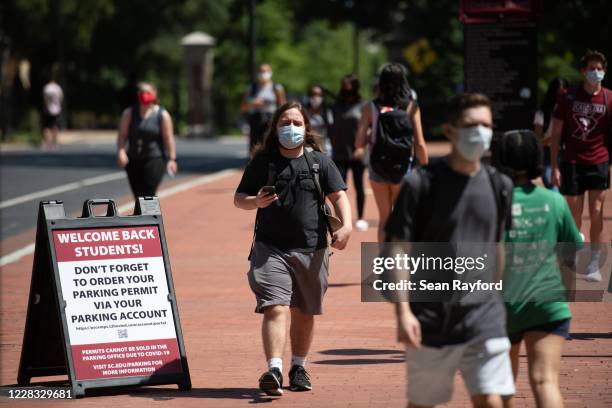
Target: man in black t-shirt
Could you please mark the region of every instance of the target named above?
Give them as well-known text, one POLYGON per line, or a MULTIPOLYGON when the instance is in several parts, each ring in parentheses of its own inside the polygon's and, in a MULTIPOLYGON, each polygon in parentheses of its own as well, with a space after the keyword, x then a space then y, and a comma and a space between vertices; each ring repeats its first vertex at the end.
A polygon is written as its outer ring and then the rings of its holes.
MULTIPOLYGON (((462 94, 451 100, 447 122, 442 129, 453 145, 449 156, 411 174, 406 178, 385 229, 388 241, 402 242, 447 242, 459 247, 482 254, 491 253, 488 274, 496 272, 496 247, 502 236, 511 199, 512 185, 510 180, 493 169, 481 165, 481 156, 489 148, 492 135, 492 117, 489 99, 482 94, 462 94), (493 247, 494 251, 487 251, 487 247, 493 247)), ((455 290, 448 301, 419 302, 419 298, 404 291, 396 306, 398 341, 407 344, 406 361, 409 368, 408 397, 411 407, 428 407, 451 401, 455 372, 460 370, 475 406, 502 407, 502 397, 514 395, 514 385, 508 352, 510 348, 505 329, 505 310, 498 293, 480 292, 475 302, 473 294, 455 290)), ((458 279, 460 271, 452 270, 443 279, 458 279)), ((399 244, 391 244, 400 253, 399 244)))
POLYGON ((280 107, 273 117, 269 132, 260 151, 256 152, 246 168, 234 198, 234 203, 238 208, 257 211, 255 234, 250 260, 249 284, 257 299, 256 313, 263 313, 262 333, 264 349, 268 363, 268 370, 259 379, 260 389, 269 395, 282 396, 282 358, 286 335, 285 322, 290 309, 291 316, 290 332, 292 353, 291 369, 289 373, 291 391, 306 391, 312 389, 309 377, 303 366, 312 341, 314 316, 322 313, 322 300, 327 288, 328 266, 327 236, 328 224, 322 209, 323 195, 332 203, 343 225, 333 233, 331 246, 341 250, 346 246, 351 230, 351 213, 345 185, 339 172, 329 157, 320 152, 302 105, 290 102, 280 107))

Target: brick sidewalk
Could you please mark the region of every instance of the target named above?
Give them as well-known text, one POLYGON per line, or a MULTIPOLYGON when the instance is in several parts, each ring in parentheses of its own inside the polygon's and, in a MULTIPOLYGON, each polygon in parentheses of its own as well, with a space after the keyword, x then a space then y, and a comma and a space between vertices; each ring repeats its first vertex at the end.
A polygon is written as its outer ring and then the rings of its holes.
MULTIPOLYGON (((375 241, 376 212, 373 196, 367 196, 366 217, 372 226, 368 232, 355 232, 346 251, 338 251, 331 257, 330 286, 326 299, 324 315, 317 319, 315 339, 308 364, 314 387, 313 392, 299 393, 286 392, 282 398, 272 402, 257 391, 257 378, 265 368, 260 337, 260 316, 253 313, 255 303, 246 279, 247 258, 255 212, 240 211, 233 207, 232 198, 241 174, 237 173, 221 180, 163 199, 162 207, 193 387, 190 392, 180 392, 173 386, 127 390, 125 394, 107 394, 70 402, 73 406, 122 407, 166 406, 195 407, 246 407, 252 404, 269 402, 276 407, 405 407, 405 369, 401 347, 395 343, 395 325, 390 304, 360 303, 360 241, 375 241)), ((612 304, 573 304, 572 331, 577 339, 567 342, 562 363, 561 384, 568 407, 612 407, 612 304)), ((2 385, 14 384, 16 380, 32 263, 31 255, 2 269, 2 300, 0 341, 1 361, 0 381, 2 385)), ((526 359, 522 357, 522 372, 518 387, 518 406, 534 406, 526 377, 526 359)), ((452 407, 471 406, 461 381, 457 377, 452 407)), ((9 402, 16 406, 35 406, 34 401, 9 402)), ((45 401, 44 406, 65 406, 66 402, 45 401)), ((605 213, 612 213, 610 204, 605 213)), ((285 358, 291 357, 288 349, 285 358)))

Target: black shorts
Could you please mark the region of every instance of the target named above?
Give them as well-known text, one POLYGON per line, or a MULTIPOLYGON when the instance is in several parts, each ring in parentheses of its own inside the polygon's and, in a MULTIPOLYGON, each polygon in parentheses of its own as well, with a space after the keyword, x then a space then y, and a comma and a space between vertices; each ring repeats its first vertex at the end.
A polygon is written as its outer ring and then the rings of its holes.
POLYGON ((564 319, 543 324, 531 327, 517 333, 509 334, 509 339, 512 344, 517 344, 521 342, 525 333, 528 332, 542 332, 557 335, 562 337, 566 339, 569 337, 570 319, 564 319))
POLYGON ((560 165, 561 181, 561 185, 560 190, 561 194, 571 196, 579 196, 590 190, 605 190, 609 188, 610 182, 610 175, 608 162, 594 165, 576 164, 562 162, 560 165))
POLYGON ((55 115, 47 114, 46 113, 42 115, 42 125, 44 129, 49 128, 59 127, 59 115, 55 115))

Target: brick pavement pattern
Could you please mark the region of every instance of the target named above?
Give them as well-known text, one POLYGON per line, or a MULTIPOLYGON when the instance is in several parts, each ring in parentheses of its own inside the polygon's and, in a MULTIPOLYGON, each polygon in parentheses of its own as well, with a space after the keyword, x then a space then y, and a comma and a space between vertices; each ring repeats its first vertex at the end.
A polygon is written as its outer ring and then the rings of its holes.
MULTIPOLYGON (((367 232, 354 232, 346 251, 335 251, 330 261, 330 284, 322 316, 316 319, 315 339, 307 368, 312 375, 313 392, 292 393, 287 390, 281 399, 264 397, 257 389, 257 378, 266 367, 261 346, 260 333, 261 316, 253 313, 255 302, 246 278, 248 253, 255 213, 235 209, 232 202, 234 190, 240 178, 240 171, 222 179, 161 200, 174 279, 193 387, 190 392, 179 392, 175 386, 135 388, 116 393, 98 392, 94 396, 72 401, 17 401, 0 399, 0 403, 13 406, 146 407, 246 407, 265 402, 274 407, 405 407, 405 367, 402 349, 395 341, 395 324, 391 306, 383 303, 361 303, 360 298, 360 241, 375 241, 376 209, 372 195, 367 196, 366 215, 371 227, 367 232)), ((574 316, 571 329, 575 339, 567 342, 563 355, 561 373, 561 388, 568 407, 612 407, 612 303, 578 303, 571 306, 574 316)), ((32 256, 2 268, 0 345, 1 359, 1 386, 15 384, 21 347, 31 271, 32 256)), ((518 381, 517 408, 534 406, 526 375, 526 358, 523 354, 521 358, 522 374, 518 381)), ((457 376, 453 401, 447 406, 456 407, 471 406, 461 380, 457 376)), ((605 214, 612 214, 612 205, 609 198, 605 214)), ((285 352, 285 367, 289 366, 290 350, 285 352)), ((607 219, 606 232, 609 238, 612 227, 607 219)), ((15 247, 15 243, 7 242, 2 247, 15 247)), ((35 381, 63 379, 55 377, 35 381)))

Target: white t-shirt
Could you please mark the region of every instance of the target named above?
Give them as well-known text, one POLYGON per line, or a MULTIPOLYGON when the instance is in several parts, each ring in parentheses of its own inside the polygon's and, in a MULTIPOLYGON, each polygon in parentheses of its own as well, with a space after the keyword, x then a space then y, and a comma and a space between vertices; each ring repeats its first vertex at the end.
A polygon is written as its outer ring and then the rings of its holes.
POLYGON ((43 96, 45 107, 46 112, 51 115, 59 115, 62 109, 63 93, 62 89, 56 82, 51 82, 44 86, 43 92, 43 96))

